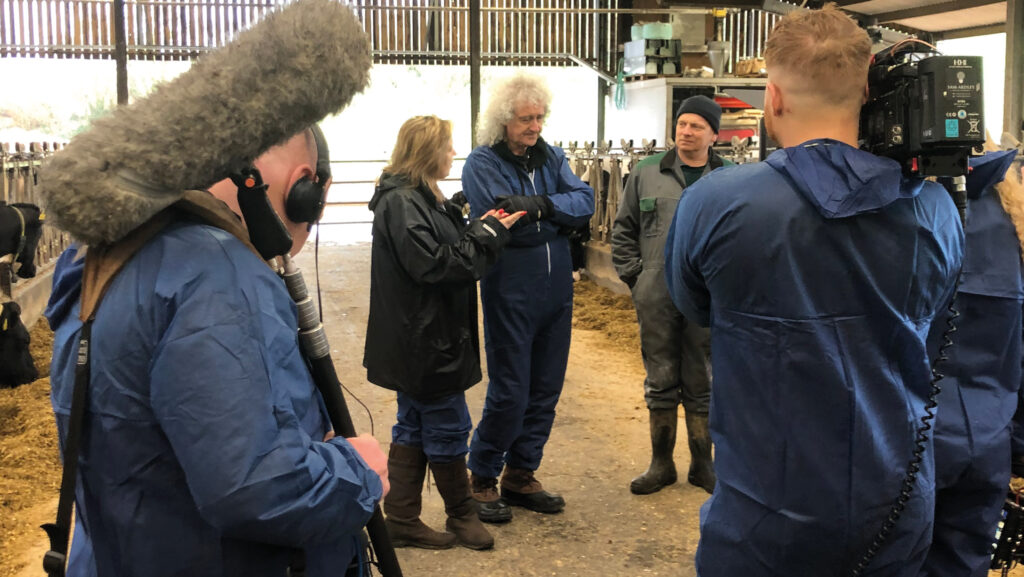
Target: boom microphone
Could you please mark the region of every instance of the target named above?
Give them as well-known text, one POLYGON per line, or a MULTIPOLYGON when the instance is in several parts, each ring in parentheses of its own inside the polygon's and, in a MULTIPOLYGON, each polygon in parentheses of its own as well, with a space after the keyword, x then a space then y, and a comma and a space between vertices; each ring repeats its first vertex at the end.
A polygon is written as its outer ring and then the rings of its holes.
POLYGON ((367 84, 371 59, 368 41, 352 11, 336 0, 297 0, 240 34, 230 44, 199 59, 187 72, 154 90, 149 96, 94 122, 92 128, 74 137, 66 148, 52 156, 40 174, 39 185, 53 223, 90 245, 114 242, 180 198, 185 190, 206 188, 251 165, 255 158, 326 116, 339 111, 367 84))

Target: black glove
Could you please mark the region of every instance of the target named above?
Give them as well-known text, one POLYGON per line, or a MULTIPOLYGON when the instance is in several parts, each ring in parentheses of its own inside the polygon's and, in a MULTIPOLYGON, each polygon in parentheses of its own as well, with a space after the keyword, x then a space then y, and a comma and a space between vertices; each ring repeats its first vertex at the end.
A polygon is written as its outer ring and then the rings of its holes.
POLYGON ((453 195, 450 200, 452 203, 461 208, 468 204, 468 200, 464 195, 463 191, 459 191, 453 195))
POLYGON ((504 195, 496 197, 495 209, 504 209, 507 213, 512 214, 522 211, 527 213, 518 221, 530 223, 538 221, 545 218, 549 218, 554 212, 554 208, 552 203, 546 195, 504 195))

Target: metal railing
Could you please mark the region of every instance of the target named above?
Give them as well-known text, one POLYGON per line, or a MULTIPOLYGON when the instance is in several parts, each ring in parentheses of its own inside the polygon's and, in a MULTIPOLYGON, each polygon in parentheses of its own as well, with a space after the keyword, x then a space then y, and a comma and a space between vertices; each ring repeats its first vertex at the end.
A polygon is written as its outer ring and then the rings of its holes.
MULTIPOLYGON (((363 159, 349 160, 331 159, 333 177, 331 188, 328 192, 324 216, 320 223, 325 226, 367 224, 372 223, 372 215, 368 209, 368 204, 374 192, 377 179, 389 160, 363 159)), ((454 159, 451 175, 439 182, 440 189, 449 197, 461 189, 461 170, 466 157, 458 157, 454 159)))
MULTIPOLYGON (((52 154, 63 145, 56 143, 33 143, 26 145, 22 143, 0 143, 0 200, 9 203, 25 202, 41 206, 41 199, 37 191, 37 177, 39 168, 46 157, 52 154)), ((35 263, 39 269, 43 268, 56 259, 71 243, 70 235, 44 223, 42 234, 38 245, 35 263)))
MULTIPOLYGON (((569 54, 604 70, 612 70, 617 59, 619 19, 618 0, 484 0, 481 7, 481 42, 485 64, 572 65, 569 54)), ((281 0, 126 0, 124 8, 128 58, 135 60, 188 60, 227 43, 230 39, 288 1, 281 0)), ((362 22, 377 63, 467 64, 469 56, 469 0, 451 0, 442 4, 437 0, 352 0, 350 4, 362 22)), ((105 59, 114 58, 113 0, 0 0, 0 56, 105 59)))
MULTIPOLYGON (((662 17, 673 12, 668 9, 619 9, 619 0, 481 0, 481 35, 482 65, 586 66, 614 76, 621 42, 620 30, 637 16, 662 17)), ((124 8, 128 58, 134 60, 189 60, 218 47, 291 0, 126 0, 124 8)), ((374 59, 377 63, 459 65, 469 64, 469 0, 349 0, 371 42, 374 59)), ((114 59, 113 0, 0 0, 0 56, 100 59, 114 59)), ((725 70, 732 71, 736 60, 761 56, 767 36, 780 15, 759 10, 731 11, 722 22, 722 39, 732 44, 732 54, 725 70)))

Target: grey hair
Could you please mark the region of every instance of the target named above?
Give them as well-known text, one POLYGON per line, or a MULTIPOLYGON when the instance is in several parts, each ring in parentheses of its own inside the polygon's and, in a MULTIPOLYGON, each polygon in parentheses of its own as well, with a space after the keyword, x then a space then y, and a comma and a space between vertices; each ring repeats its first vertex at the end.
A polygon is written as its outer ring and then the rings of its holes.
POLYGON ((505 126, 513 117, 515 108, 524 104, 542 106, 546 113, 550 113, 551 93, 545 81, 540 77, 523 73, 519 73, 514 76, 498 81, 491 92, 489 101, 484 114, 478 119, 477 134, 477 145, 492 146, 505 139, 505 126))

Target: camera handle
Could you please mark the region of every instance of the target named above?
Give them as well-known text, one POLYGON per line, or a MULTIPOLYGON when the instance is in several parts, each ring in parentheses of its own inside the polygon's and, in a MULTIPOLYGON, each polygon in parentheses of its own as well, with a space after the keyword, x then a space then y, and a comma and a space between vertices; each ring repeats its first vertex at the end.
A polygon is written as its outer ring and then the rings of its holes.
POLYGON ((966 182, 966 175, 952 177, 950 181, 942 182, 952 197, 957 209, 960 219, 961 224, 964 228, 966 224, 967 199, 966 182))

